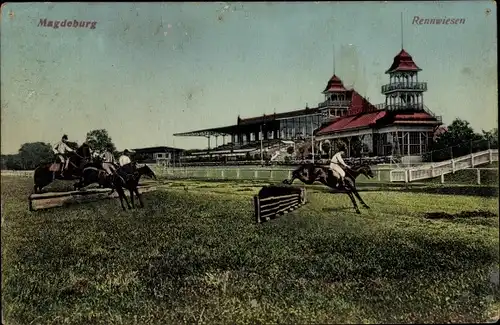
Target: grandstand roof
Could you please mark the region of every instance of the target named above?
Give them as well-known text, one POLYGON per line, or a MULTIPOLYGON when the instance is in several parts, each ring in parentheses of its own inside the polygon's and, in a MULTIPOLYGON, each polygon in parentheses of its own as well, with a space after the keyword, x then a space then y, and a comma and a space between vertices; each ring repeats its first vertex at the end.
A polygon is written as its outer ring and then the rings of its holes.
POLYGON ((319 112, 319 108, 307 108, 305 109, 297 110, 286 112, 280 113, 276 113, 268 115, 265 114, 261 116, 243 119, 239 119, 238 122, 239 125, 258 124, 264 123, 270 121, 289 118, 300 116, 304 115, 315 114, 319 112))
POLYGON ((377 124, 381 125, 398 124, 417 124, 438 125, 439 123, 435 117, 426 112, 392 112, 385 110, 378 110, 380 111, 363 112, 355 115, 351 115, 338 118, 333 121, 328 125, 322 128, 316 132, 316 135, 321 135, 351 130, 373 127, 377 124))
POLYGON ((276 113, 268 115, 265 114, 261 116, 248 118, 243 119, 238 117, 237 124, 229 126, 215 128, 205 129, 174 134, 174 136, 216 136, 236 134, 241 132, 241 126, 250 126, 254 125, 256 126, 268 122, 289 118, 305 115, 313 114, 317 114, 320 110, 317 108, 308 108, 304 109, 280 113, 276 113))
POLYGON ((131 149, 137 153, 156 153, 163 152, 184 151, 184 149, 176 148, 165 146, 157 146, 153 147, 150 147, 133 149, 131 149))
POLYGON ((231 125, 233 126, 229 126, 213 128, 199 130, 180 133, 175 133, 174 136, 215 136, 228 135, 236 133, 240 130, 239 129, 238 125, 231 125))
POLYGON ((335 120, 327 126, 319 130, 316 134, 319 135, 338 132, 353 129, 357 129, 367 127, 374 125, 377 121, 386 115, 386 111, 376 111, 374 112, 367 112, 349 116, 342 117, 335 120))

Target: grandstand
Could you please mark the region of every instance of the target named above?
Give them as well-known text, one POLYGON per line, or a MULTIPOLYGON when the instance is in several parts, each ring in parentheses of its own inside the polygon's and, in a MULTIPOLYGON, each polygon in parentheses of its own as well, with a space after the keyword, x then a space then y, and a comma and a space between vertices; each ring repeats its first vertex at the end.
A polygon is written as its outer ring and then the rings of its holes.
POLYGON ((364 156, 400 158, 405 161, 419 162, 433 140, 434 134, 441 124, 441 117, 433 114, 423 103, 423 94, 427 89, 427 83, 418 81, 418 74, 421 70, 403 48, 394 58, 392 65, 386 72, 389 76, 390 83, 381 87, 381 91, 386 97, 385 103, 374 105, 352 88, 346 88, 340 78, 334 74, 328 82, 323 92, 325 99, 314 108, 307 107, 303 109, 242 119, 238 116, 236 125, 174 134, 174 136, 202 136, 208 139, 207 149, 187 151, 183 157, 184 162, 219 161, 225 162, 251 160, 270 161, 276 162, 288 159, 302 159, 295 150, 291 155, 288 149, 294 143, 308 141, 310 148, 305 156, 310 156, 314 153, 329 156, 332 152, 324 153, 320 150, 326 141, 331 143, 335 151, 339 143, 344 143, 349 158, 364 156), (212 137, 215 137, 216 144, 215 148, 210 147, 212 137), (222 140, 222 146, 217 144, 220 136, 222 140), (311 140, 315 145, 310 145, 311 140))

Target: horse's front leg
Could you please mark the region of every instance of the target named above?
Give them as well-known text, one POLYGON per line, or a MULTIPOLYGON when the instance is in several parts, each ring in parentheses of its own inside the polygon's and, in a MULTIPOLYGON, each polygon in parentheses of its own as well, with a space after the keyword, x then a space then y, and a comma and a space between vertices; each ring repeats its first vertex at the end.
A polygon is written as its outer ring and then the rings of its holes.
POLYGON ((293 183, 296 178, 297 177, 293 176, 292 177, 290 180, 286 179, 282 182, 285 184, 290 185, 293 183))
POLYGON ((357 214, 361 214, 360 210, 359 209, 354 196, 351 191, 349 191, 348 189, 347 194, 351 200, 355 209, 357 214))
POLYGON ((123 201, 124 199, 126 203, 129 210, 131 209, 130 205, 129 204, 125 194, 123 188, 122 188, 118 186, 117 185, 116 190, 118 193, 122 208, 124 209, 122 210, 126 210, 126 209, 123 203, 123 201))
POLYGON ((363 201, 363 200, 360 196, 356 188, 352 188, 352 191, 356 198, 358 198, 358 199, 361 203, 364 208, 369 209, 371 208, 363 201))
POLYGON ((134 197, 133 188, 131 187, 128 188, 130 195, 130 201, 131 199, 132 208, 135 208, 134 197))
POLYGON ((134 191, 139 201, 141 209, 142 208, 144 207, 144 204, 141 196, 137 187, 136 188, 135 186, 134 191))

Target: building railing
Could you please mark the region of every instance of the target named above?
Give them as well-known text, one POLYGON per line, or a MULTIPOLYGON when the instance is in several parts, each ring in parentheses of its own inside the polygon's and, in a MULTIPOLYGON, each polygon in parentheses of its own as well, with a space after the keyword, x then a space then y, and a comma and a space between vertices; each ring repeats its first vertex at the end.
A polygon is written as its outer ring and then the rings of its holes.
POLYGON ((414 90, 427 91, 427 83, 425 82, 392 82, 394 83, 387 84, 382 86, 381 89, 382 93, 384 93, 397 90, 414 90))
POLYGON ((386 105, 386 109, 391 111, 404 110, 424 111, 424 105, 421 103, 402 103, 400 104, 388 104, 386 105))
POLYGON ((379 103, 381 104, 376 104, 374 105, 377 110, 404 110, 408 109, 409 110, 424 111, 433 117, 440 123, 442 123, 442 117, 434 113, 426 106, 420 103, 416 104, 395 104, 389 105, 391 104, 379 103))
POLYGON ((442 123, 442 117, 434 114, 428 107, 424 105, 423 109, 424 109, 425 112, 437 119, 439 123, 442 123))
POLYGON ((347 100, 328 100, 318 104, 319 109, 320 108, 331 107, 349 107, 351 103, 351 101, 347 100))

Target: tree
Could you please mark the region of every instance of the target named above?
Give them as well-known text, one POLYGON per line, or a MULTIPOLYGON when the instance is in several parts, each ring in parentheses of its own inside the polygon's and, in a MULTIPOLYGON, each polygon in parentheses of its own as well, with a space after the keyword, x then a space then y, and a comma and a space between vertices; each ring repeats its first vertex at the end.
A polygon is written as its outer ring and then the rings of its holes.
POLYGON ((481 146, 487 145, 484 136, 476 133, 467 121, 457 118, 447 127, 447 131, 438 135, 435 141, 431 144, 430 149, 431 152, 424 157, 425 160, 439 161, 461 156, 466 155, 470 153, 481 146))
POLYGON ((353 137, 351 141, 351 147, 352 151, 351 152, 351 156, 356 157, 362 156, 361 155, 361 153, 365 147, 359 137, 353 137))
POLYGON ((299 145, 298 150, 299 156, 300 154, 301 159, 304 159, 304 154, 306 150, 305 146, 303 145, 299 145))
POLYGON ((35 142, 31 143, 27 143, 23 144, 19 150, 18 157, 23 169, 33 169, 41 164, 51 162, 54 160, 54 156, 51 145, 46 143, 40 142, 35 142))
POLYGON ((104 152, 110 145, 113 153, 116 155, 116 148, 111 138, 108 133, 105 129, 99 129, 97 130, 93 130, 87 133, 86 138, 86 142, 91 148, 93 150, 100 153, 104 152))
POLYGON ((1 169, 8 170, 22 170, 23 168, 22 162, 18 154, 12 154, 10 155, 2 155, 1 158, 1 169))
POLYGON ((326 142, 323 142, 321 146, 321 150, 326 154, 329 154, 330 153, 331 145, 329 141, 324 141, 326 142))
POLYGON ((495 128, 490 131, 486 131, 482 130, 482 135, 486 142, 487 141, 489 143, 489 147, 495 149, 499 148, 498 147, 498 128, 495 128))
POLYGON ((347 143, 345 141, 338 139, 337 138, 334 142, 334 146, 333 146, 335 151, 339 151, 339 149, 345 149, 343 150, 347 151, 347 143))

